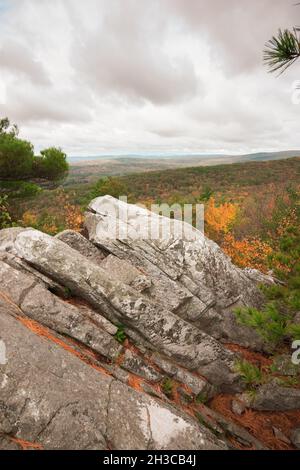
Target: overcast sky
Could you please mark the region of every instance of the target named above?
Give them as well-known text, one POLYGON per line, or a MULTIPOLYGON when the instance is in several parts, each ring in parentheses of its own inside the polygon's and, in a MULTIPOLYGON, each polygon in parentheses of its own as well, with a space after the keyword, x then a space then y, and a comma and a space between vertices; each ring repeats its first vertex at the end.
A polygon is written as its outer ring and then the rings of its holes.
POLYGON ((36 150, 52 145, 59 145, 70 155, 90 155, 139 152, 213 153, 217 152, 236 153, 265 150, 300 149, 300 136, 299 131, 300 105, 292 104, 292 92, 294 80, 300 80, 300 62, 279 78, 268 73, 262 63, 262 52, 265 42, 281 27, 289 27, 300 24, 300 9, 293 0, 46 0, 0 0, 0 116, 7 116, 21 127, 21 135, 34 143, 36 150))

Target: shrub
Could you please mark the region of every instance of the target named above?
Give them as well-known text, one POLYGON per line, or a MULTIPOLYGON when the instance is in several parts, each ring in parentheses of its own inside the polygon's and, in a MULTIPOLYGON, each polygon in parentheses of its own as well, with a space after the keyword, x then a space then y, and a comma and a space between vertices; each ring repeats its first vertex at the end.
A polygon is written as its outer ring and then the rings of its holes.
POLYGON ((34 196, 39 193, 42 189, 41 187, 34 183, 28 182, 22 182, 19 192, 18 197, 30 197, 34 196))
POLYGON ((35 175, 41 177, 51 180, 57 180, 61 179, 66 176, 69 168, 66 158, 66 154, 59 148, 52 147, 41 151, 41 156, 34 157, 34 163, 33 170, 35 175))
POLYGON ((165 378, 162 383, 161 385, 163 393, 168 397, 170 398, 172 396, 173 392, 173 387, 174 385, 171 379, 169 378, 165 378))
POLYGON ((18 177, 27 177, 31 174, 34 156, 33 151, 33 147, 31 143, 9 134, 0 134, 0 176, 5 178, 18 177))
POLYGON ((118 329, 115 335, 114 334, 115 339, 120 343, 123 344, 127 338, 123 325, 118 325, 118 329))
POLYGON ((39 224, 38 225, 38 220, 37 215, 30 211, 27 211, 23 213, 21 224, 22 222, 22 226, 27 227, 38 228, 39 224))
POLYGON ((263 380, 263 376, 262 372, 258 367, 251 363, 245 360, 241 360, 236 362, 236 371, 240 374, 242 379, 246 384, 247 385, 251 387, 255 387, 261 384, 263 380))
POLYGON ((7 200, 8 199, 7 195, 3 195, 5 196, 0 196, 0 229, 11 227, 12 223, 12 220, 10 215, 9 212, 7 200))
POLYGON ((283 340, 287 333, 287 322, 289 318, 280 312, 278 308, 274 303, 270 302, 261 310, 249 307, 237 308, 234 311, 239 323, 254 328, 263 339, 269 343, 276 345, 283 340))
POLYGON ((276 276, 283 281, 280 285, 264 286, 263 291, 267 299, 265 306, 260 310, 253 308, 239 308, 234 311, 240 323, 254 328, 260 335, 265 340, 274 346, 283 342, 284 338, 300 339, 300 326, 292 323, 292 319, 300 307, 300 193, 290 191, 288 195, 293 206, 290 205, 283 219, 279 221, 276 230, 273 226, 272 238, 271 241, 274 247, 269 259, 269 265, 273 270, 276 276))
POLYGON ((298 216, 298 222, 293 220, 294 225, 290 226, 285 220, 285 227, 284 231, 282 223, 280 230, 281 237, 278 240, 278 251, 273 253, 271 257, 271 262, 275 269, 276 274, 285 282, 281 285, 265 286, 263 291, 268 300, 263 308, 260 310, 253 308, 239 308, 234 311, 240 323, 254 328, 260 335, 265 340, 273 345, 280 344, 285 338, 300 339, 300 325, 291 323, 294 315, 300 308, 300 265, 299 261, 300 257, 300 234, 299 223, 300 217, 298 216))
POLYGON ((39 193, 42 189, 41 187, 34 183, 22 181, 0 181, 0 192, 5 192, 10 198, 14 198, 27 197, 34 196, 39 193))
POLYGON ((66 154, 59 148, 52 147, 41 151, 41 156, 34 158, 33 146, 30 142, 18 138, 18 129, 16 125, 11 125, 8 118, 0 119, 0 175, 4 178, 13 178, 18 177, 27 179, 33 176, 37 176, 52 180, 58 180, 65 176, 68 170, 69 166, 66 160, 66 154))
POLYGON ((214 193, 214 191, 208 186, 206 186, 203 191, 199 198, 199 200, 205 202, 209 201, 212 197, 214 193))
POLYGON ((70 199, 70 195, 65 192, 61 187, 58 192, 57 200, 57 204, 63 208, 64 215, 64 219, 66 224, 66 228, 79 232, 82 229, 84 218, 81 208, 75 204, 71 204, 70 199))
POLYGON ((91 193, 91 198, 95 198, 101 196, 110 195, 116 198, 118 198, 123 195, 127 195, 128 190, 125 184, 119 178, 115 177, 104 177, 99 180, 95 185, 91 193))

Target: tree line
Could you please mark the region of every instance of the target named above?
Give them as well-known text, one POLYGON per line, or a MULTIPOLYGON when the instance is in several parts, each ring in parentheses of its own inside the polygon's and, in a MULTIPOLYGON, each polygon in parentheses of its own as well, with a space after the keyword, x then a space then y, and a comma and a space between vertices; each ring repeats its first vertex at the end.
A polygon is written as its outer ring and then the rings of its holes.
POLYGON ((11 124, 8 118, 2 118, 0 121, 0 178, 5 179, 22 179, 41 178, 53 181, 62 179, 67 174, 69 167, 66 154, 60 148, 52 147, 42 150, 38 156, 34 155, 34 148, 31 142, 19 138, 19 130, 16 124, 11 124))

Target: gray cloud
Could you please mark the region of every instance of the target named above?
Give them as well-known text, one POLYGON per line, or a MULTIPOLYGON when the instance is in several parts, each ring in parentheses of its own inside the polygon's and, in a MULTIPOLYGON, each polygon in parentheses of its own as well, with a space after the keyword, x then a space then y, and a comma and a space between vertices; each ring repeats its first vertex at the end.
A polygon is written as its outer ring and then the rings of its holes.
POLYGON ((41 121, 46 122, 65 122, 76 123, 86 122, 91 119, 91 113, 87 103, 82 101, 82 97, 78 93, 75 100, 74 93, 66 91, 58 91, 51 88, 47 89, 41 88, 36 85, 32 86, 27 83, 26 90, 26 94, 23 89, 19 89, 19 82, 15 81, 15 86, 10 88, 8 94, 7 103, 1 106, 3 115, 8 115, 17 122, 23 122, 30 123, 34 126, 36 122, 41 121))
POLYGON ((262 65, 262 47, 279 28, 294 26, 295 17, 297 13, 295 2, 283 0, 258 0, 254 1, 242 0, 213 0, 209 2, 202 0, 198 1, 190 0, 165 0, 175 15, 180 18, 187 31, 193 30, 196 35, 200 32, 206 36, 210 44, 212 56, 215 61, 222 63, 227 72, 234 73, 248 72, 252 69, 262 65))
POLYGON ((32 56, 32 50, 28 47, 13 40, 12 40, 0 47, 0 68, 12 73, 20 78, 24 76, 30 79, 34 83, 45 85, 50 85, 51 83, 44 68, 43 64, 32 56))
POLYGON ((166 40, 166 33, 159 6, 159 2, 140 2, 128 0, 123 2, 114 3, 100 2, 98 28, 93 32, 77 24, 77 30, 76 39, 73 44, 72 63, 84 83, 90 85, 94 91, 101 93, 112 93, 122 95, 128 100, 147 100, 157 104, 164 104, 184 99, 195 95, 197 88, 197 79, 192 61, 186 56, 169 57, 164 50, 164 44, 166 40))

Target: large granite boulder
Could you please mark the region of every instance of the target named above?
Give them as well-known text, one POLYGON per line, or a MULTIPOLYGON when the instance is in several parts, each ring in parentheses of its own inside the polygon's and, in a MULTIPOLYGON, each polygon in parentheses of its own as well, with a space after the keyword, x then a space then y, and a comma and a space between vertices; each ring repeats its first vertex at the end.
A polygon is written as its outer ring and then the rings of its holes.
MULTIPOLYGON (((94 199, 89 205, 85 220, 85 224, 90 240, 102 250, 105 249, 116 257, 133 265, 151 280, 151 286, 145 291, 144 295, 174 312, 180 317, 216 338, 234 342, 260 350, 264 346, 260 337, 251 329, 237 324, 232 311, 234 307, 246 305, 260 306, 263 300, 262 294, 257 287, 258 282, 273 283, 272 278, 256 271, 247 269, 243 270, 235 266, 214 242, 206 238, 204 234, 183 222, 166 218, 134 205, 128 204, 108 196, 94 199), (139 232, 152 235, 160 231, 155 227, 162 227, 161 232, 165 236, 155 239, 150 237, 142 239, 139 232), (113 237, 116 231, 126 235, 126 240, 113 237)), ((106 264, 109 271, 112 262, 106 264)))

